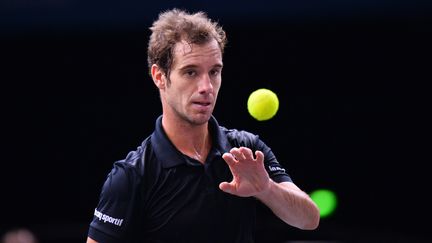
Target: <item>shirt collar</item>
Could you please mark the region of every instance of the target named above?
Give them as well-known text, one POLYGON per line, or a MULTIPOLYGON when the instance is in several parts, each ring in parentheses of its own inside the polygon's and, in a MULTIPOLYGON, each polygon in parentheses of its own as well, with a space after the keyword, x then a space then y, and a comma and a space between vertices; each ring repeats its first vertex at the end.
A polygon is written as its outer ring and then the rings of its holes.
MULTIPOLYGON (((151 137, 151 142, 157 158, 162 164, 163 168, 168 168, 187 163, 184 155, 179 151, 177 149, 168 138, 162 126, 162 115, 157 118, 154 131, 151 137)), ((212 115, 209 120, 209 130, 211 134, 213 145, 213 147, 220 156, 225 152, 229 151, 230 147, 228 140, 225 134, 221 130, 219 125, 216 119, 212 115)))

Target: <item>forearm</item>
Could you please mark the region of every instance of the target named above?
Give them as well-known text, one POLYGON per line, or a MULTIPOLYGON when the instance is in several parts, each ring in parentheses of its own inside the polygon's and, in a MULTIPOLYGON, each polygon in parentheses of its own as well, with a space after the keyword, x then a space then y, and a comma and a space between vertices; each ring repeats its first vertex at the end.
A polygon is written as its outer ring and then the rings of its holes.
POLYGON ((255 196, 273 211, 273 213, 286 223, 292 226, 302 229, 311 230, 317 228, 319 223, 319 211, 315 203, 311 200, 309 196, 292 183, 287 182, 281 183, 277 183, 271 180, 268 189, 255 196))

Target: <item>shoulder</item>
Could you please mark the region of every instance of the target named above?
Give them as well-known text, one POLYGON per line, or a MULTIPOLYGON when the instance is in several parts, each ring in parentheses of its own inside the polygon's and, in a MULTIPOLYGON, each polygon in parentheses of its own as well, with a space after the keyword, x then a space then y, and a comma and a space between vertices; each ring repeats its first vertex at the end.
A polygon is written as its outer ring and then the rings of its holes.
POLYGON ((119 168, 130 171, 142 176, 144 173, 147 164, 154 159, 153 153, 153 149, 151 143, 151 136, 149 136, 141 143, 142 144, 135 149, 137 150, 130 151, 124 159, 116 161, 114 164, 114 169, 119 168))
POLYGON ((241 146, 250 147, 255 145, 259 139, 258 136, 250 132, 243 130, 231 129, 225 128, 227 127, 220 126, 220 129, 221 133, 225 135, 229 142, 235 146, 241 146))
POLYGON ((123 189, 132 186, 131 184, 139 184, 148 168, 148 163, 152 161, 153 154, 149 136, 134 151, 130 151, 124 159, 114 162, 113 166, 107 177, 104 187, 106 189, 110 188, 118 191, 123 189))

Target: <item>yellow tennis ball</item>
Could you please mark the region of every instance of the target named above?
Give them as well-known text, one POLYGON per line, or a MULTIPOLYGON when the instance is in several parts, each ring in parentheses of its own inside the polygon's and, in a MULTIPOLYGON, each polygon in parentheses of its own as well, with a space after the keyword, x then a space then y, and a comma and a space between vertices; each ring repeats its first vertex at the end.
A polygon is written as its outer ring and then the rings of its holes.
POLYGON ((252 117, 259 121, 263 121, 271 119, 277 112, 279 105, 279 101, 277 95, 269 89, 258 89, 250 94, 248 99, 247 106, 249 112, 252 117))

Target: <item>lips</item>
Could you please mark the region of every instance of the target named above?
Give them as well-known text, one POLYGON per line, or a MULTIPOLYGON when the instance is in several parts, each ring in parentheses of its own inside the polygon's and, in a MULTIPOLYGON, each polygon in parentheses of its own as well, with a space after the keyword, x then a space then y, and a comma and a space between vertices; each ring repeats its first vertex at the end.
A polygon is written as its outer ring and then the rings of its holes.
POLYGON ((212 103, 210 102, 200 101, 196 101, 191 103, 202 106, 208 106, 212 103))
POLYGON ((212 109, 212 103, 208 101, 194 101, 193 100, 192 105, 197 112, 202 113, 207 113, 211 111, 212 109))

